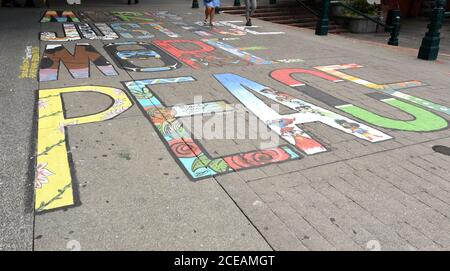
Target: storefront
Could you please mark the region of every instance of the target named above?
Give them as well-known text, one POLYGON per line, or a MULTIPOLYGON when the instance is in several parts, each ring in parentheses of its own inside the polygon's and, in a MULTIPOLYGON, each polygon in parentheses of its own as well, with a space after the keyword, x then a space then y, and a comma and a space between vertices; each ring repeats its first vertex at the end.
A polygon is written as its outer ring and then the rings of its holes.
MULTIPOLYGON (((435 0, 381 0, 382 7, 383 11, 391 9, 400 9, 402 18, 409 17, 415 17, 420 15, 429 11, 432 6, 434 6, 435 0)), ((447 1, 446 10, 449 11, 450 9, 450 1, 447 1)))

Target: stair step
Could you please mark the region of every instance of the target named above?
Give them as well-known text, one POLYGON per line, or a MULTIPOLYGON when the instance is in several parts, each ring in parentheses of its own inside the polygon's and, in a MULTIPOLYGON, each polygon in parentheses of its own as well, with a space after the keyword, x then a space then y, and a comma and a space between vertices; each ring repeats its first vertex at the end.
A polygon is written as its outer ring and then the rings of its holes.
MULTIPOLYGON (((258 19, 274 23, 304 28, 315 29, 317 21, 317 16, 311 13, 311 11, 297 4, 276 4, 278 5, 260 6, 259 5, 253 16, 253 17, 258 19)), ((245 15, 245 6, 236 7, 232 6, 233 7, 222 7, 221 10, 225 13, 235 15, 245 15)), ((346 28, 340 25, 334 24, 333 18, 329 18, 329 33, 336 33, 349 32, 346 28)), ((308 4, 315 9, 318 9, 311 3, 308 4)))
POLYGON ((316 17, 312 15, 308 14, 303 15, 303 16, 295 14, 283 14, 285 15, 267 16, 263 16, 255 17, 264 20, 278 20, 282 19, 299 18, 310 18, 315 19, 316 17))
MULTIPOLYGON (((270 6, 264 5, 266 6, 258 6, 257 10, 258 9, 264 10, 267 9, 280 9, 287 8, 298 7, 298 5, 280 4, 278 5, 274 5, 270 6)), ((242 5, 237 7, 233 6, 227 6, 221 7, 221 10, 227 11, 230 10, 245 10, 245 6, 242 5)))

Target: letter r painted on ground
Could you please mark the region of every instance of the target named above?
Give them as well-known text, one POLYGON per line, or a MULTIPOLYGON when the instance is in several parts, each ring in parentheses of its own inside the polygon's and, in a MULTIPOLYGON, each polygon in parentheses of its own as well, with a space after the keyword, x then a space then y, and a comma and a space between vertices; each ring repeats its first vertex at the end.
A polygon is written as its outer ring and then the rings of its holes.
POLYGON ((222 67, 226 65, 239 65, 244 66, 255 64, 272 64, 270 62, 246 52, 244 52, 230 45, 220 42, 212 40, 205 40, 201 41, 193 40, 157 40, 152 43, 174 56, 184 63, 195 69, 198 69, 210 67, 222 67), (185 49, 188 45, 190 49, 185 49), (196 49, 192 49, 193 46, 196 49))
POLYGON ((66 139, 65 128, 72 125, 78 125, 102 121, 114 118, 131 107, 132 103, 124 92, 120 89, 108 87, 96 86, 81 86, 79 87, 73 87, 50 89, 43 89, 39 91, 38 110, 38 122, 35 185, 35 208, 37 212, 46 211, 57 208, 70 206, 75 203, 73 191, 74 192, 66 139), (65 118, 62 98, 62 94, 74 92, 97 92, 108 96, 115 102, 107 109, 98 113, 81 117, 65 118))
POLYGON ((294 97, 288 94, 268 87, 235 74, 226 73, 224 74, 215 74, 214 77, 234 96, 246 107, 270 128, 288 142, 296 147, 303 152, 309 155, 326 151, 326 148, 297 126, 304 123, 319 122, 357 137, 372 142, 377 142, 391 139, 391 137, 380 131, 348 118, 333 112, 294 97), (250 90, 298 112, 287 115, 282 115, 275 111, 252 93, 248 90, 250 90))

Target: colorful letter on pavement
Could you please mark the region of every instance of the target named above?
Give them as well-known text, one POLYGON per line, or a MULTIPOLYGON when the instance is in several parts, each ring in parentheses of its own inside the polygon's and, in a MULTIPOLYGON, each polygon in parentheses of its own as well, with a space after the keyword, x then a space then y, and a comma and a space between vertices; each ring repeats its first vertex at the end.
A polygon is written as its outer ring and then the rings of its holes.
POLYGON ((63 42, 80 40, 81 38, 76 28, 75 24, 69 23, 64 23, 63 25, 64 37, 57 37, 56 33, 54 32, 41 32, 40 35, 40 40, 42 41, 63 42))
POLYGON ((80 43, 75 46, 75 53, 71 54, 64 46, 59 44, 53 45, 47 45, 40 64, 39 77, 40 82, 57 80, 60 63, 61 61, 66 66, 72 76, 76 79, 89 78, 90 70, 90 61, 92 61, 99 70, 106 76, 114 76, 118 75, 117 71, 113 67, 110 62, 105 59, 91 44, 80 43))
POLYGON ((112 12, 113 15, 118 18, 125 22, 150 22, 154 21, 154 19, 152 15, 150 13, 146 12, 136 12, 126 11, 122 11, 120 12, 112 12))
POLYGON ((127 39, 149 39, 154 37, 154 35, 143 29, 139 24, 133 23, 113 23, 111 24, 110 24, 112 28, 124 38, 127 39))
MULTIPOLYGON (((370 97, 385 103, 411 115, 413 120, 401 120, 384 117, 360 107, 337 98, 319 89, 307 85, 293 78, 292 75, 297 74, 308 74, 334 82, 340 82, 342 80, 318 71, 303 69, 279 69, 271 72, 271 77, 278 81, 294 88, 299 91, 328 105, 336 108, 364 121, 377 126, 385 128, 407 131, 424 132, 439 130, 447 127, 448 124, 446 120, 435 114, 411 104, 390 97, 382 93, 370 93, 366 95, 370 97)), ((408 86, 408 82, 394 85, 408 86)), ((388 88, 389 85, 380 85, 380 87, 388 88)))
POLYGON ((171 70, 178 69, 182 64, 174 58, 159 48, 154 45, 148 43, 138 42, 126 42, 124 43, 113 43, 105 45, 105 49, 111 57, 116 63, 119 66, 126 70, 138 72, 154 72, 167 71, 171 70), (163 62, 164 66, 154 66, 146 67, 138 66, 132 61, 137 60, 150 60, 152 59, 156 59, 163 62), (143 49, 125 50, 119 50, 120 46, 137 46, 143 49))
POLYGON ((271 129, 292 145, 294 145, 300 150, 309 155, 326 151, 326 148, 297 126, 304 123, 319 122, 357 137, 372 142, 377 142, 391 139, 391 136, 385 134, 380 131, 345 117, 294 97, 288 94, 270 88, 235 74, 226 73, 224 74, 215 74, 214 77, 234 96, 247 108, 271 129), (282 115, 275 111, 249 91, 249 89, 287 107, 298 112, 287 115, 282 115))
POLYGON ((83 36, 83 38, 91 40, 114 40, 119 38, 119 36, 105 23, 95 23, 94 25, 102 34, 101 36, 97 35, 90 25, 86 23, 79 23, 78 26, 83 36))
POLYGON ((94 86, 81 86, 79 87, 72 87, 52 89, 43 89, 39 91, 38 112, 38 124, 37 155, 35 181, 35 208, 37 212, 45 211, 57 208, 70 206, 75 203, 73 191, 73 186, 66 140, 65 127, 73 125, 79 125, 107 120, 115 117, 128 109, 132 104, 126 94, 120 89, 108 87, 94 86), (105 110, 96 114, 89 115, 81 117, 65 118, 61 94, 72 92, 96 92, 107 95, 114 100, 112 106, 105 110))
POLYGON ((226 44, 217 41, 209 40, 205 40, 205 42, 193 40, 155 40, 153 43, 166 51, 184 63, 196 69, 213 66, 216 67, 220 67, 228 65, 239 65, 262 64, 270 64, 271 62, 245 52, 226 44), (189 49, 181 49, 182 46, 196 47, 199 48, 195 50, 189 49), (216 48, 220 49, 229 53, 228 55, 220 51, 216 50, 216 48))
POLYGON ((235 171, 270 164, 301 158, 290 146, 285 146, 248 152, 216 158, 211 157, 204 149, 183 126, 178 118, 197 114, 201 114, 215 112, 220 112, 225 110, 225 103, 221 101, 186 106, 182 108, 195 108, 181 111, 179 106, 169 107, 165 106, 152 92, 149 87, 153 85, 174 83, 191 82, 196 80, 192 77, 179 77, 171 78, 153 79, 125 82, 126 86, 138 103, 156 129, 168 148, 186 173, 193 180, 198 180, 204 178, 235 171))
POLYGON ((51 11, 46 11, 40 22, 42 23, 55 22, 63 23, 68 22, 80 22, 80 21, 75 14, 71 11, 53 11, 49 10, 51 11))
POLYGON ((369 88, 374 89, 384 94, 409 101, 409 102, 417 104, 430 109, 450 115, 450 109, 449 107, 434 103, 428 100, 424 99, 411 95, 399 91, 399 90, 422 86, 426 85, 419 81, 410 81, 398 83, 388 84, 379 84, 373 83, 363 79, 353 76, 347 74, 339 71, 339 70, 346 69, 360 68, 364 66, 356 64, 344 64, 340 65, 320 66, 315 68, 333 75, 334 76, 362 85, 369 88))

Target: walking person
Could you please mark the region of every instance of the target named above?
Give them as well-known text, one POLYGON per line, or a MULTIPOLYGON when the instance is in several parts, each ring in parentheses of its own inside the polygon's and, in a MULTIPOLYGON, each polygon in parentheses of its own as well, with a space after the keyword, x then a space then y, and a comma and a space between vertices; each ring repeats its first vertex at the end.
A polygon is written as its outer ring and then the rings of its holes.
POLYGON ((215 13, 215 8, 218 6, 220 6, 220 0, 203 0, 203 1, 205 8, 205 14, 204 25, 206 25, 209 17, 209 25, 212 26, 213 26, 213 21, 215 13))
POLYGON ((217 0, 216 3, 215 10, 215 14, 220 14, 220 4, 221 6, 220 0, 217 0))
POLYGON ((247 23, 246 21, 246 26, 252 26, 251 19, 251 15, 252 17, 257 7, 257 0, 245 0, 246 12, 246 17, 247 23))

